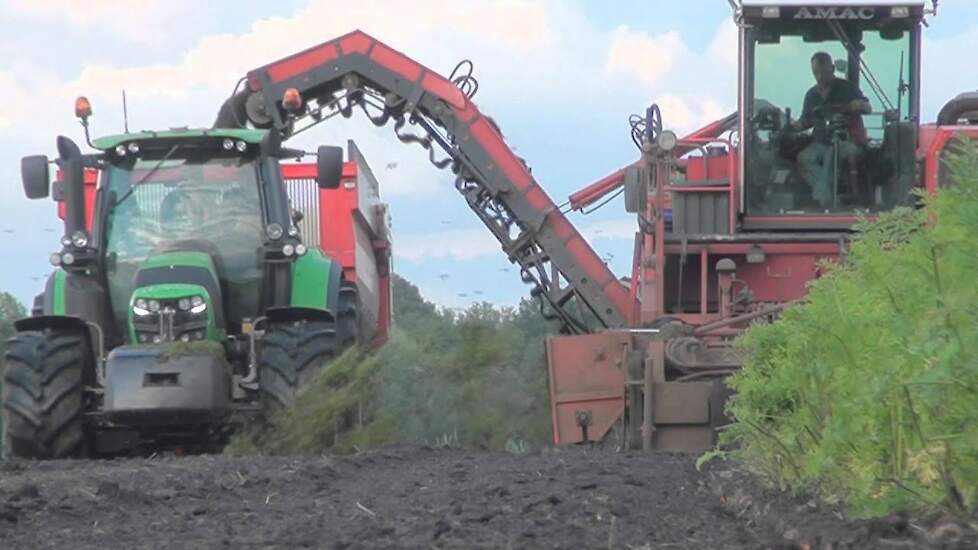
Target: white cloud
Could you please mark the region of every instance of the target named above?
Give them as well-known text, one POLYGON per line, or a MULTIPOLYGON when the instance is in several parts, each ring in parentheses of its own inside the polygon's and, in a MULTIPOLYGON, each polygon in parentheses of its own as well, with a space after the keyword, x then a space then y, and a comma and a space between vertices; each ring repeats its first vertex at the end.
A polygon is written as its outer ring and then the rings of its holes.
POLYGON ((165 37, 165 23, 178 15, 176 9, 182 7, 182 2, 178 0, 163 2, 159 0, 86 0, 81 2, 74 0, 7 0, 6 5, 12 13, 41 20, 63 20, 74 26, 97 27, 103 31, 108 30, 136 43, 161 43, 165 37))
POLYGON ((11 123, 9 119, 1 115, 0 116, 0 128, 10 126, 11 123))
POLYGON ((647 85, 654 85, 673 68, 675 61, 686 54, 687 48, 681 36, 675 31, 653 36, 643 32, 633 30, 623 25, 617 28, 612 35, 606 62, 606 71, 612 75, 623 73, 630 75, 647 85))
POLYGON ((978 85, 971 70, 964 69, 968 65, 963 56, 967 52, 978 52, 978 25, 973 25, 962 33, 944 38, 929 38, 925 33, 922 56, 922 81, 923 95, 922 106, 924 120, 933 121, 944 103, 961 93, 978 89, 978 85))
POLYGON ((447 37, 463 35, 479 44, 516 52, 525 52, 544 47, 552 40, 547 2, 531 0, 449 2, 444 0, 424 0, 411 3, 410 9, 386 0, 364 0, 353 4, 324 0, 314 0, 291 17, 276 16, 256 21, 247 32, 238 34, 226 33, 205 37, 173 63, 139 67, 88 66, 68 87, 87 90, 92 95, 116 95, 123 85, 135 95, 183 98, 203 87, 228 93, 232 84, 248 70, 356 29, 361 29, 382 39, 393 47, 407 50, 423 62, 427 56, 445 47, 447 37))
POLYGON ((663 112, 663 123, 665 127, 682 134, 701 127, 730 113, 730 106, 723 107, 718 99, 705 96, 692 96, 685 98, 669 93, 653 98, 663 112))
POLYGON ((633 240, 637 229, 637 219, 633 215, 626 218, 621 218, 596 222, 582 228, 581 232, 588 241, 591 242, 604 239, 609 240, 633 240))
POLYGON ((394 254, 397 259, 413 262, 421 262, 427 260, 444 260, 469 261, 500 254, 500 245, 488 230, 480 228, 409 234, 395 234, 394 254))
POLYGON ((671 32, 654 35, 621 26, 613 34, 605 65, 606 72, 632 81, 633 85, 645 92, 650 101, 659 104, 665 126, 681 133, 693 130, 728 114, 735 109, 737 58, 737 27, 731 20, 725 20, 716 30, 707 48, 702 52, 693 51, 679 33, 671 32))
MULTIPOLYGON (((396 233, 394 240, 394 254, 398 260, 420 263, 432 260, 472 261, 484 258, 498 257, 501 252, 500 244, 494 239, 489 231, 481 228, 466 229, 418 233, 396 233)), ((637 223, 635 217, 630 216, 621 218, 596 222, 581 227, 580 232, 591 243, 603 240, 617 241, 622 240, 632 241, 637 230, 637 223)))
POLYGON ((154 12, 160 8, 162 3, 158 0, 143 0, 139 1, 123 0, 87 0, 82 3, 72 0, 45 0, 41 2, 33 0, 8 0, 7 4, 15 12, 48 18, 63 18, 74 24, 83 25, 102 23, 107 19, 125 17, 132 17, 154 12))
POLYGON ((738 62, 738 29, 735 23, 730 19, 725 19, 721 24, 713 39, 707 49, 707 58, 714 60, 735 68, 738 62))

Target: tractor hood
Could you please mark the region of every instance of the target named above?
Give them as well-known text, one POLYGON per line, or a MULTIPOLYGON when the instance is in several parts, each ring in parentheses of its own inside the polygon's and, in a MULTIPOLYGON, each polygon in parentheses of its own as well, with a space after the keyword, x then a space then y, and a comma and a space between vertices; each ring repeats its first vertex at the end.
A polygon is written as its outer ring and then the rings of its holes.
POLYGON ((135 276, 135 283, 129 305, 129 325, 131 342, 139 344, 184 341, 216 340, 222 338, 225 325, 220 284, 212 257, 205 252, 191 251, 172 251, 150 256, 140 267, 135 276))

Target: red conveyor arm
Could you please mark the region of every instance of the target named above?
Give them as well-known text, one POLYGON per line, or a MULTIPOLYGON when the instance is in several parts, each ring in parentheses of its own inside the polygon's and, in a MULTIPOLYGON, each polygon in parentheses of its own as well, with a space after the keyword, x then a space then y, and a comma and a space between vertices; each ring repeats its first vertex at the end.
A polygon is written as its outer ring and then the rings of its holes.
POLYGON ((246 88, 229 99, 222 108, 215 126, 242 126, 245 119, 256 127, 276 128, 286 138, 336 114, 349 116, 354 108, 363 110, 377 126, 393 120, 398 137, 403 141, 417 143, 428 149, 430 159, 439 167, 450 167, 457 175, 455 185, 470 207, 499 241, 511 262, 519 265, 523 280, 534 287, 533 294, 544 298, 568 330, 579 333, 594 330, 570 308, 573 296, 589 308, 605 328, 626 327, 635 310, 634 299, 531 175, 525 163, 510 150, 498 128, 454 83, 361 31, 356 31, 248 72, 246 88), (296 88, 302 96, 303 106, 290 110, 283 108, 283 97, 287 89, 296 88), (438 145, 448 157, 437 161, 433 145, 438 145), (421 136, 403 131, 410 124, 422 132, 421 136))
MULTIPOLYGON (((578 191, 569 196, 569 204, 572 210, 581 211, 622 186, 626 167, 614 172, 578 191)), ((703 127, 680 139, 674 152, 675 158, 679 158, 701 146, 704 139, 717 138, 725 132, 731 129, 736 122, 737 116, 736 112, 722 119, 717 120, 703 127)))

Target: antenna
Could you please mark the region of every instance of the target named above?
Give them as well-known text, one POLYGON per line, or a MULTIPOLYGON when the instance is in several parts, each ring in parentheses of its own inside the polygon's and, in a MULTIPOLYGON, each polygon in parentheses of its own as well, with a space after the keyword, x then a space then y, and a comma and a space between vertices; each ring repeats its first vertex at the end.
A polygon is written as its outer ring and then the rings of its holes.
POLYGON ((127 108, 126 93, 124 89, 122 91, 122 102, 124 118, 124 133, 128 134, 129 133, 127 108))

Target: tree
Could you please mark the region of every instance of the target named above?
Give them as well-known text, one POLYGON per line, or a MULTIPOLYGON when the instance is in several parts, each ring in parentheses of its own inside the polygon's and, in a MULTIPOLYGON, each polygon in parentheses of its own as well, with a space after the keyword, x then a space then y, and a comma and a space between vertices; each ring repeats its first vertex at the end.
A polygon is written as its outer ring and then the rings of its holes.
POLYGON ((15 330, 13 322, 28 315, 25 306, 11 294, 7 292, 0 291, 0 351, 2 351, 4 344, 8 338, 14 334, 15 330))

